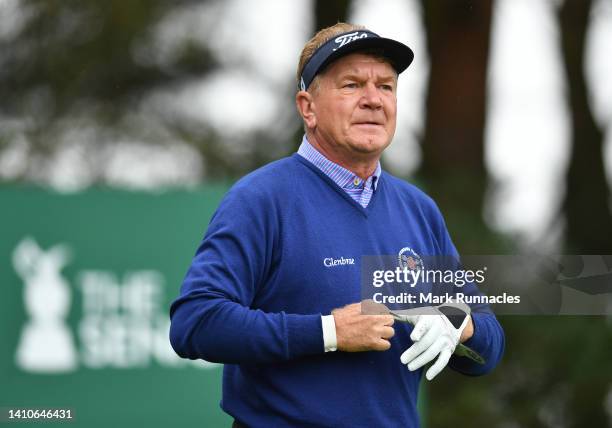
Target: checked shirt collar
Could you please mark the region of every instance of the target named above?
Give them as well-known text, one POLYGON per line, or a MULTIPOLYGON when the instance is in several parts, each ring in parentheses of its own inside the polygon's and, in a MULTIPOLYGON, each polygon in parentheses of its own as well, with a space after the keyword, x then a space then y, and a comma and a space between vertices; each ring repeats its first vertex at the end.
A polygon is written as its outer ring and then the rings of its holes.
POLYGON ((304 135, 300 146, 297 153, 317 167, 340 187, 346 191, 353 199, 365 208, 368 204, 374 190, 376 189, 381 172, 381 166, 379 161, 373 174, 364 181, 358 176, 349 170, 329 160, 312 146, 304 135))

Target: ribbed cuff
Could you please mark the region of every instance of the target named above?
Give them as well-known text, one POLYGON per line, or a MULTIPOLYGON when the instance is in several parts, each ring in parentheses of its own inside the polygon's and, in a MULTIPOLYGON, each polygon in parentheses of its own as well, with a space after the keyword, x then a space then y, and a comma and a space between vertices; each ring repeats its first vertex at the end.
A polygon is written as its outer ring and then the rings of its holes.
POLYGON ((288 338, 288 344, 289 358, 294 358, 302 356, 323 353, 324 349, 321 314, 307 315, 287 314, 288 338))

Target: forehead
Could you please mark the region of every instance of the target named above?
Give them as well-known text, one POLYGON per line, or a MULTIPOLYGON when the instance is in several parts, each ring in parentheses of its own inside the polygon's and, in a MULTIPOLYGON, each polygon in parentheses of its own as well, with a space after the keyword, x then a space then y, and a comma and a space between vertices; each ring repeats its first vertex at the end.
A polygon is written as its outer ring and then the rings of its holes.
POLYGON ((328 75, 331 77, 338 76, 349 73, 368 73, 372 71, 381 77, 397 77, 397 73, 386 58, 383 57, 365 53, 353 53, 342 57, 330 64, 324 74, 328 75))

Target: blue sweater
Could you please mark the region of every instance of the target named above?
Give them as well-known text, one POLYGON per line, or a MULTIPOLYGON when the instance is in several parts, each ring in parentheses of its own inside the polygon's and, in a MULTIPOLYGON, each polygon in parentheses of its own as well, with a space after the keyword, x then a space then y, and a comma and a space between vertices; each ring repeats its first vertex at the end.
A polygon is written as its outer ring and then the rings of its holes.
MULTIPOLYGON (((237 182, 225 197, 214 215, 183 283, 180 295, 171 306, 171 344, 180 357, 224 363, 222 408, 239 421, 253 427, 274 427, 293 426, 324 427, 419 426, 416 404, 422 369, 411 373, 400 361, 400 355, 411 345, 410 326, 396 323, 391 349, 384 352, 324 353, 321 318, 332 310, 361 300, 359 259, 362 255, 395 254, 403 247, 410 247, 420 254, 456 254, 441 215, 431 199, 416 188, 384 172, 368 207, 364 209, 311 163, 296 154, 259 169, 237 182), (324 265, 325 258, 355 258, 355 264, 324 265)), ((463 357, 452 356, 449 367, 469 375, 479 375, 490 371, 500 360, 504 346, 503 330, 491 313, 473 313, 474 336, 465 343, 484 356, 488 364, 481 366, 463 357)))

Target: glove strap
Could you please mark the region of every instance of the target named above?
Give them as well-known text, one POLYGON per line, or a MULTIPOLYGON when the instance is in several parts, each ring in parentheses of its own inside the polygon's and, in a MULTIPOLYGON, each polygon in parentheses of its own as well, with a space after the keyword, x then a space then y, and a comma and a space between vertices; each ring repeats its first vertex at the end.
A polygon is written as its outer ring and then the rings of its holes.
POLYGON ((466 303, 452 302, 448 302, 436 307, 439 312, 446 317, 455 329, 462 331, 467 323, 467 317, 470 315, 471 311, 470 307, 466 303))

